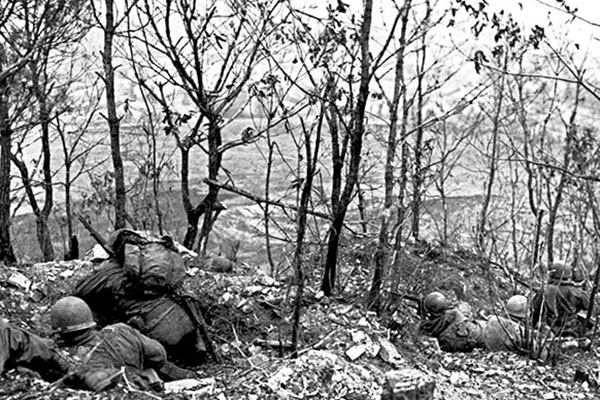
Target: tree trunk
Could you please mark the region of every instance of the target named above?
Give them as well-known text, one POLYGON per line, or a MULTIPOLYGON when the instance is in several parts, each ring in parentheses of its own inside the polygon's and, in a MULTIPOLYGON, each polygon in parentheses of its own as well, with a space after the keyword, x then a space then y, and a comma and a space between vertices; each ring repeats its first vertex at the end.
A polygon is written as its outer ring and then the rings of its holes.
POLYGON ((359 213, 360 223, 362 229, 362 233, 366 235, 368 232, 367 219, 367 215, 365 199, 363 190, 360 186, 360 182, 357 182, 357 186, 358 208, 359 213))
POLYGON ((70 161, 65 161, 65 214, 67 229, 67 236, 69 239, 69 245, 65 259, 70 260, 79 258, 79 245, 78 241, 77 236, 74 235, 73 226, 72 214, 71 193, 71 172, 70 161))
POLYGON ((493 193, 493 188, 497 171, 497 155, 498 139, 500 127, 501 114, 503 109, 504 89, 508 59, 508 49, 506 45, 504 48, 504 57, 498 90, 498 97, 493 118, 492 135, 492 146, 490 160, 490 168, 483 201, 476 233, 477 240, 476 244, 479 251, 483 252, 485 247, 485 241, 488 218, 488 211, 493 193))
POLYGON ((576 85, 575 102, 573 110, 571 114, 567 128, 563 161, 561 168, 562 170, 559 182, 556 189, 556 193, 553 204, 549 207, 547 232, 546 236, 547 254, 547 259, 548 265, 553 264, 554 254, 554 231, 559 210, 567 181, 567 172, 569 169, 571 158, 572 144, 576 130, 576 126, 575 122, 579 104, 580 86, 576 85))
POLYGON ((189 178, 189 153, 190 149, 185 144, 178 141, 177 143, 180 150, 181 158, 180 181, 183 207, 186 214, 187 222, 187 227, 185 236, 182 245, 192 251, 198 232, 198 226, 199 220, 204 211, 203 203, 201 203, 197 206, 193 207, 190 199, 189 178))
MULTIPOLYGON (((34 91, 38 103, 41 132, 42 158, 42 164, 43 180, 42 185, 44 192, 44 204, 41 210, 36 206, 32 207, 36 213, 36 227, 38 239, 44 261, 54 261, 55 255, 48 224, 48 218, 53 206, 53 190, 51 164, 50 133, 50 114, 47 103, 47 95, 45 85, 40 83, 40 76, 43 72, 39 72, 35 64, 31 68, 34 91)), ((35 195, 29 201, 36 202, 35 195)), ((48 54, 45 54, 45 58, 48 59, 48 54)))
POLYGON ((423 84, 425 73, 425 61, 426 57, 425 36, 423 32, 423 44, 421 48, 417 53, 417 56, 422 55, 417 62, 417 118, 416 122, 417 126, 414 149, 413 195, 412 202, 412 223, 411 225, 412 235, 415 241, 419 240, 420 234, 419 230, 420 226, 420 219, 421 193, 424 181, 423 154, 423 139, 424 133, 422 111, 424 99, 423 84))
POLYGON ((43 210, 40 209, 36 199, 33 184, 31 180, 29 171, 24 161, 20 160, 13 154, 10 155, 12 161, 19 171, 25 192, 30 205, 35 216, 36 224, 36 233, 41 252, 45 261, 50 261, 54 259, 54 254, 47 222, 47 217, 44 216, 43 210), (47 257, 50 253, 51 257, 47 257))
POLYGON ((120 148, 120 120, 117 114, 115 98, 114 71, 112 63, 112 49, 115 30, 114 21, 114 5, 113 0, 105 0, 106 12, 106 16, 104 30, 104 46, 102 57, 104 72, 104 79, 106 87, 106 95, 109 132, 110 132, 111 154, 114 169, 115 191, 115 229, 121 229, 126 227, 126 195, 124 179, 124 171, 120 148))
MULTIPOLYGON (((6 263, 15 263, 16 261, 11 242, 10 231, 10 226, 11 222, 10 215, 10 183, 11 179, 10 168, 11 165, 10 158, 11 137, 12 133, 9 123, 8 106, 8 84, 4 78, 0 83, 0 261, 6 263)), ((3 60, 0 59, 0 67, 1 69, 3 60)))
POLYGON ((339 120, 339 116, 337 112, 335 104, 337 97, 337 91, 334 79, 330 76, 327 86, 326 98, 328 102, 327 109, 327 119, 329 127, 329 132, 331 137, 332 155, 332 173, 331 196, 331 204, 332 212, 338 207, 341 194, 342 178, 342 173, 344 165, 348 135, 344 131, 342 144, 340 143, 339 120))
MULTIPOLYGON (((221 130, 217 116, 210 115, 209 120, 208 145, 209 149, 208 172, 208 178, 214 181, 218 181, 218 175, 221 165, 222 155, 219 149, 222 143, 221 130)), ((209 236, 218 213, 215 207, 219 190, 219 186, 209 185, 209 191, 203 202, 205 207, 204 214, 204 219, 198 240, 197 252, 202 255, 206 254, 209 236)))
POLYGON ((371 78, 370 69, 369 40, 370 35, 373 0, 365 0, 360 42, 361 46, 361 61, 360 84, 356 106, 353 111, 350 137, 350 161, 344 189, 340 198, 339 206, 334 209, 332 225, 328 233, 328 245, 324 275, 321 287, 325 295, 331 296, 335 284, 335 280, 338 251, 340 237, 347 210, 353 194, 358 177, 364 133, 364 116, 369 93, 369 83, 371 78))
MULTIPOLYGON (((402 245, 403 229, 406 212, 405 204, 404 206, 406 190, 408 183, 409 145, 407 139, 407 133, 408 117, 410 106, 406 97, 406 90, 403 90, 401 98, 402 100, 402 114, 400 128, 401 156, 397 205, 397 220, 394 227, 395 232, 394 239, 394 255, 392 265, 397 268, 402 245)), ((406 87, 405 83, 404 72, 400 76, 400 86, 404 88, 406 87)))
POLYGON ((401 31, 399 40, 400 46, 396 57, 394 88, 393 98, 389 108, 390 116, 390 125, 387 144, 385 169, 384 176, 384 210, 382 214, 377 246, 374 257, 374 272, 372 284, 369 292, 368 303, 368 308, 378 312, 380 305, 380 294, 384 276, 385 276, 385 268, 389 246, 388 238, 391 213, 391 209, 393 205, 394 177, 394 164, 396 157, 398 121, 398 111, 404 88, 401 84, 403 80, 404 70, 404 53, 406 45, 406 33, 408 17, 408 12, 411 6, 411 0, 407 0, 401 10, 401 31))
POLYGON ((273 254, 270 231, 270 205, 268 201, 269 200, 271 176, 273 164, 273 155, 275 143, 271 139, 270 133, 268 129, 267 134, 267 141, 269 148, 266 170, 264 198, 267 200, 264 205, 263 212, 265 235, 265 242, 267 257, 269 263, 271 275, 274 278, 277 272, 273 254))
POLYGON ((54 251, 51 239, 50 230, 49 230, 47 218, 46 219, 41 213, 40 216, 36 217, 36 231, 39 244, 42 252, 43 260, 46 261, 50 261, 54 260, 54 251))
POLYGON ((315 149, 313 154, 311 147, 311 140, 310 135, 303 126, 305 136, 306 160, 306 176, 302 190, 300 200, 297 216, 297 231, 296 248, 294 256, 294 264, 296 276, 297 291, 294 300, 294 306, 292 332, 292 346, 293 350, 292 357, 296 358, 298 355, 298 336, 301 325, 300 323, 302 298, 305 282, 305 276, 303 267, 304 239, 306 228, 307 212, 315 169, 318 158, 321 135, 322 124, 324 111, 322 110, 320 114, 315 141, 315 149))

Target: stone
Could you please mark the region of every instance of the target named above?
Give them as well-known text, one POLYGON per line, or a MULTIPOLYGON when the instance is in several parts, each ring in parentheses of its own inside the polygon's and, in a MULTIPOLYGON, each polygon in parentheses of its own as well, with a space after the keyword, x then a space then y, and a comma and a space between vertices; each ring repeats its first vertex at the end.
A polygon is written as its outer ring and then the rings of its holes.
POLYGON ((380 357, 386 362, 392 365, 396 365, 401 364, 404 360, 397 350, 394 344, 384 337, 380 337, 379 342, 381 349, 379 353, 380 357))
POLYGON ((31 287, 32 283, 32 281, 24 275, 18 272, 16 272, 11 275, 8 279, 8 283, 19 288, 24 291, 28 291, 31 287))
POLYGON ((199 379, 187 378, 189 379, 184 379, 167 382, 164 385, 164 389, 166 394, 173 393, 180 393, 193 390, 195 394, 202 389, 202 392, 207 392, 208 395, 214 390, 216 383, 215 378, 209 378, 199 379))
POLYGON ((90 261, 95 262, 100 262, 108 259, 110 256, 106 251, 100 244, 97 244, 93 246, 93 247, 87 255, 87 257, 90 261))
POLYGON ((381 398, 381 400, 434 400, 435 381, 430 377, 418 370, 412 369, 404 369, 402 370, 396 370, 388 371, 385 375, 386 380, 381 398))
POLYGON ((346 351, 346 356, 352 361, 354 361, 363 355, 366 351, 367 350, 366 345, 362 344, 358 345, 353 346, 346 351))

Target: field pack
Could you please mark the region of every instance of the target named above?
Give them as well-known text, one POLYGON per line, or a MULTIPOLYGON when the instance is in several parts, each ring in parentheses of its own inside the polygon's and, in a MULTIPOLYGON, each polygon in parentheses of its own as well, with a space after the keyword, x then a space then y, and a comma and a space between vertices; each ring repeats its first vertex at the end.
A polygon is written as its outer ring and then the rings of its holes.
POLYGON ((152 292, 164 293, 174 290, 181 286, 186 274, 184 260, 182 256, 177 250, 171 237, 166 236, 159 238, 145 236, 135 231, 121 230, 116 237, 109 240, 116 257, 122 264, 123 272, 129 281, 139 289, 152 292))

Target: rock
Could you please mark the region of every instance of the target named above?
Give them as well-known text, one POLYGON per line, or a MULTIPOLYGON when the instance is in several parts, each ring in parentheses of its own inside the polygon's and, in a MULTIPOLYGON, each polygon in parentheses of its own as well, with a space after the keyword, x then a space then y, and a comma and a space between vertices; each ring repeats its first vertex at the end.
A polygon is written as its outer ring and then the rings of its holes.
POLYGON ((11 275, 8 279, 8 283, 24 291, 28 291, 31 287, 32 283, 32 281, 24 275, 18 272, 16 272, 11 275))
POLYGON ((282 387, 286 387, 291 379, 295 373, 293 369, 289 367, 284 366, 275 373, 267 382, 267 384, 271 390, 276 394, 282 387))
POLYGON ((357 345, 353 346, 346 351, 346 356, 352 361, 354 361, 363 355, 366 351, 366 345, 362 344, 357 345))
POLYGON ((404 360, 397 350, 394 344, 384 337, 380 337, 379 341, 381 348, 379 353, 381 358, 386 362, 392 365, 396 365, 401 364, 404 360))
POLYGON ((108 259, 110 256, 100 244, 97 244, 93 246, 93 248, 86 254, 86 258, 93 262, 100 262, 108 259))
POLYGON ((453 373, 452 371, 450 378, 450 382, 455 386, 460 386, 464 384, 469 381, 469 377, 465 372, 461 371, 454 371, 453 373))
POLYGON ((353 344, 354 343, 358 343, 357 344, 365 341, 366 339, 366 334, 362 331, 358 330, 354 330, 350 333, 353 344))
POLYGON ((393 370, 385 373, 386 381, 381 398, 381 400, 434 400, 435 381, 420 371, 413 369, 405 369, 401 370, 393 370))
POLYGON ((193 392, 194 396, 209 395, 213 393, 215 388, 216 382, 214 378, 206 378, 202 379, 184 379, 167 382, 164 385, 164 389, 166 394, 173 393, 193 392))
POLYGON ((58 274, 61 276, 61 277, 66 279, 74 275, 74 271, 72 270, 65 270, 58 274))
POLYGON ((376 357, 379 353, 380 355, 381 347, 380 345, 369 340, 366 345, 367 347, 366 351, 370 357, 376 357))
POLYGON ((256 354, 246 359, 242 362, 242 366, 249 368, 259 367, 264 366, 268 364, 270 360, 269 357, 263 354, 256 354))
POLYGON ((316 399, 375 399, 380 395, 383 382, 383 373, 374 367, 367 367, 348 362, 342 357, 328 351, 320 350, 310 350, 293 360, 282 361, 270 375, 279 377, 270 381, 270 389, 276 396, 259 396, 260 398, 285 399, 311 398, 316 399))
POLYGON ((29 296, 30 299, 34 302, 39 302, 47 296, 46 292, 43 287, 42 287, 38 284, 33 284, 31 287, 31 292, 29 296))
POLYGON ((279 286, 282 284, 270 276, 264 274, 260 274, 255 280, 255 282, 260 284, 264 286, 279 286))

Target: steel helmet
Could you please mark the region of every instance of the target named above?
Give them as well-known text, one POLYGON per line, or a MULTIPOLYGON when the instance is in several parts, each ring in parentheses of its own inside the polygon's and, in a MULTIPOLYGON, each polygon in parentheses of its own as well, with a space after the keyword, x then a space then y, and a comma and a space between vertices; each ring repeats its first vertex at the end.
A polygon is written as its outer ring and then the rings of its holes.
POLYGON ((433 314, 438 314, 446 310, 450 305, 450 303, 446 297, 442 293, 434 291, 427 295, 424 300, 424 306, 425 312, 433 314))
POLYGON ((519 318, 525 318, 527 314, 527 303, 528 301, 526 296, 520 295, 515 295, 508 299, 506 306, 506 310, 509 315, 519 318))
POLYGON ((92 313, 88 305, 80 298, 72 296, 68 296, 57 301, 53 306, 50 313, 51 324, 53 329, 60 333, 71 333, 91 328, 96 325, 93 319, 92 313))
POLYGON ((568 265, 565 262, 559 261, 550 265, 549 270, 550 278, 558 280, 567 280, 572 279, 573 275, 573 270, 572 266, 568 265))
POLYGON ((584 272, 584 268, 586 267, 580 266, 582 267, 575 268, 572 273, 573 275, 573 281, 577 283, 582 282, 584 282, 586 279, 586 273, 584 272))

